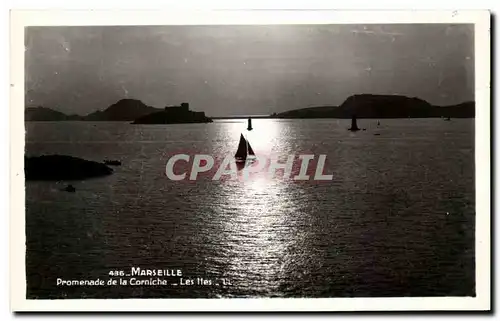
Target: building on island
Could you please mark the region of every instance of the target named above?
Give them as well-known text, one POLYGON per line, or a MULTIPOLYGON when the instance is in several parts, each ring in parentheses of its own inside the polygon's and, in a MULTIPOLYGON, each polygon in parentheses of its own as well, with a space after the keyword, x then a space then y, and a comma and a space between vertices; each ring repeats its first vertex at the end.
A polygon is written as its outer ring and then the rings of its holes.
POLYGON ((165 109, 166 112, 180 113, 184 113, 189 112, 189 103, 185 103, 185 102, 177 106, 166 106, 165 109))
POLYGON ((185 119, 202 120, 206 118, 205 113, 206 112, 197 112, 189 110, 189 103, 184 102, 179 105, 175 106, 166 106, 164 109, 166 118, 170 118, 179 119, 177 118, 185 119))
POLYGON ((189 103, 184 102, 179 105, 175 106, 166 106, 162 111, 150 114, 135 120, 134 123, 139 124, 164 124, 187 123, 208 123, 213 121, 205 116, 205 112, 197 112, 189 110, 189 103))

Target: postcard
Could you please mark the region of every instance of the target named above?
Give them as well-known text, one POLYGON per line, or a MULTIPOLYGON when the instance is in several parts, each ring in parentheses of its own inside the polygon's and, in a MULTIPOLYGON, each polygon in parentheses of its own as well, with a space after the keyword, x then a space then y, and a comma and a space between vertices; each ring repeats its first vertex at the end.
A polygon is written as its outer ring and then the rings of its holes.
POLYGON ((491 310, 490 231, 491 203, 490 168, 490 13, 486 11, 104 11, 19 11, 11 12, 11 297, 12 311, 424 311, 487 311, 491 310))

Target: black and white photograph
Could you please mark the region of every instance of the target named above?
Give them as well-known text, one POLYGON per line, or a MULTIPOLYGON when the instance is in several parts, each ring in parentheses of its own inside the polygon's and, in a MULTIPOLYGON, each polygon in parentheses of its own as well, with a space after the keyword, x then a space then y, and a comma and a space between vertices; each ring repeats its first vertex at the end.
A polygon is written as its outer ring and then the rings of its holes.
MULTIPOLYGON (((92 299, 209 299, 204 308, 230 309, 231 299, 272 299, 264 309, 272 309, 274 299, 341 299, 359 301, 322 306, 320 310, 403 310, 408 309, 489 310, 490 198, 489 13, 465 11, 421 14, 400 14, 373 13, 343 15, 351 19, 304 19, 262 19, 257 24, 238 19, 203 21, 175 18, 175 24, 155 13, 148 22, 134 23, 137 18, 93 22, 91 15, 71 24, 45 18, 42 23, 21 18, 12 47, 22 68, 12 79, 11 93, 18 96, 11 108, 19 136, 12 157, 18 157, 11 170, 17 210, 11 232, 17 265, 13 272, 20 309, 40 308, 46 301, 62 310, 92 299), (400 305, 383 303, 390 298, 406 300, 400 305)), ((192 302, 181 309, 202 309, 192 302)), ((299 309, 291 302, 288 310, 299 309)))

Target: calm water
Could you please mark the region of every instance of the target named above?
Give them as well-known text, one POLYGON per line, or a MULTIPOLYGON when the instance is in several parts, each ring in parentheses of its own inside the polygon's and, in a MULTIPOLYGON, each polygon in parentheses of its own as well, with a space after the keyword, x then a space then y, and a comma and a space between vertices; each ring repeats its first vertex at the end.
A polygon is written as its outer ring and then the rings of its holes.
MULTIPOLYGON (((210 124, 169 125, 131 125, 126 123, 46 122, 27 123, 26 154, 66 154, 91 160, 118 159, 123 162, 111 176, 72 183, 77 189, 76 194, 59 191, 69 182, 26 182, 27 270, 28 298, 137 297, 301 297, 474 295, 474 222, 475 218, 474 163, 474 119, 454 119, 449 122, 438 119, 383 120, 378 128, 375 120, 360 120, 358 124, 367 131, 347 132, 350 120, 320 120, 253 120, 254 131, 247 135, 257 155, 310 153, 328 155, 324 172, 333 175, 333 181, 321 182, 257 178, 246 181, 212 181, 206 176, 196 181, 170 181, 165 175, 165 165, 170 155, 178 152, 210 154, 219 159, 235 152, 240 133, 245 131, 246 120, 217 121, 210 124), (109 270, 124 270, 127 274, 133 266, 158 269, 182 269, 183 278, 227 279, 232 285, 204 286, 141 286, 67 287, 56 286, 56 279, 109 279, 109 270)), ((178 282, 178 277, 167 277, 168 282, 178 282)))

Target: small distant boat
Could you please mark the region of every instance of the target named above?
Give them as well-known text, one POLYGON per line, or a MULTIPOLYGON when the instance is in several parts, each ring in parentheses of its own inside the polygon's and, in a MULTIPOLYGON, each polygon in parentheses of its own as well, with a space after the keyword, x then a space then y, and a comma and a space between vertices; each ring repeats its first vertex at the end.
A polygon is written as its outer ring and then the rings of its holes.
POLYGON ((359 131, 360 129, 359 127, 358 129, 356 117, 354 114, 352 117, 351 127, 347 130, 354 131, 359 131))
POLYGON ((245 162, 249 158, 253 159, 255 156, 255 154, 250 144, 249 143, 242 134, 241 134, 239 143, 237 151, 235 155, 235 158, 237 162, 245 162))
POLYGON ((252 126, 252 121, 250 117, 248 119, 248 125, 247 130, 250 131, 253 129, 252 126))
POLYGON ((450 117, 447 117, 443 119, 446 121, 450 121, 451 120, 450 117))
POLYGON ((121 165, 121 162, 117 160, 104 160, 104 164, 108 165, 117 166, 121 165))
POLYGON ((74 187, 70 184, 64 188, 63 191, 70 192, 74 192, 76 191, 75 187, 74 187))
POLYGON ((377 124, 377 126, 380 126, 380 121, 378 121, 377 124))

